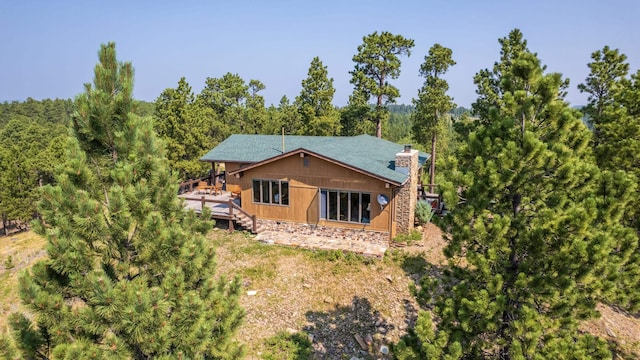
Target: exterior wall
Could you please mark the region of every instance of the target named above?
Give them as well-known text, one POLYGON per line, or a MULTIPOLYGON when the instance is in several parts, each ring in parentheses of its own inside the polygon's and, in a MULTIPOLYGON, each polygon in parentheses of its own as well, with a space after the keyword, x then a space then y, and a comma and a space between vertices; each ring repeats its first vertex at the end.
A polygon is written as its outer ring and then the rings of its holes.
POLYGON ((234 176, 228 175, 230 171, 233 171, 241 167, 247 165, 243 163, 225 163, 225 181, 227 184, 234 185, 240 185, 240 179, 239 179, 234 176))
POLYGON ((313 225, 385 232, 391 234, 393 226, 392 201, 382 210, 376 200, 378 194, 385 194, 389 199, 393 198, 392 190, 393 186, 386 187, 384 182, 379 180, 307 154, 308 166, 304 167, 304 159, 297 154, 290 156, 268 164, 243 172, 239 180, 242 191, 242 208, 261 219, 302 223, 313 225), (320 219, 320 189, 357 191, 371 194, 370 223, 366 224, 320 219), (275 180, 289 181, 289 206, 255 203, 253 201, 252 179, 275 180))
POLYGON ((401 168, 406 168, 409 173, 410 177, 403 187, 398 192, 395 200, 395 212, 396 230, 394 233, 408 233, 414 228, 415 210, 417 199, 418 169, 418 151, 409 149, 408 152, 397 153, 395 163, 396 169, 401 168))

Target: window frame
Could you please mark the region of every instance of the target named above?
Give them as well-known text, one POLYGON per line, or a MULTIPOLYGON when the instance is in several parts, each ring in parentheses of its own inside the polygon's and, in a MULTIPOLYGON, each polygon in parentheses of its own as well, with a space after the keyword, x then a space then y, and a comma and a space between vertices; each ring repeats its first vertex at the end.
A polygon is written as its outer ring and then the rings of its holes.
POLYGON ((320 196, 319 213, 319 218, 326 221, 355 224, 371 225, 371 193, 369 192, 346 190, 326 189, 319 189, 320 196), (346 195, 346 212, 341 208, 345 205, 342 200, 346 195), (365 207, 365 197, 368 196, 368 202, 365 207), (354 199, 356 200, 356 209, 352 203, 354 199), (352 221, 355 215, 358 221, 352 221), (357 194, 357 199, 353 196, 357 194), (366 222, 362 221, 366 218, 366 222))
POLYGON ((255 204, 283 206, 289 206, 289 180, 263 179, 259 179, 252 179, 252 202, 255 204), (256 189, 258 189, 260 193, 256 195, 256 189), (275 200, 276 194, 278 198, 277 203, 275 200), (273 192, 277 188, 277 194, 273 192), (286 187, 286 192, 282 189, 286 187), (263 193, 266 189, 267 194, 263 193))

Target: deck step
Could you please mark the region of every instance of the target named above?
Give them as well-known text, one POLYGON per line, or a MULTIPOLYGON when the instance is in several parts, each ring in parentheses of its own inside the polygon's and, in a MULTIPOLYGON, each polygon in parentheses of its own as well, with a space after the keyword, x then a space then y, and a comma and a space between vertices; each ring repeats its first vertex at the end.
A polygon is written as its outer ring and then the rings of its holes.
POLYGON ((245 214, 240 213, 235 215, 236 221, 236 223, 255 234, 259 233, 263 230, 261 226, 257 227, 255 233, 253 230, 253 219, 245 215, 245 214))

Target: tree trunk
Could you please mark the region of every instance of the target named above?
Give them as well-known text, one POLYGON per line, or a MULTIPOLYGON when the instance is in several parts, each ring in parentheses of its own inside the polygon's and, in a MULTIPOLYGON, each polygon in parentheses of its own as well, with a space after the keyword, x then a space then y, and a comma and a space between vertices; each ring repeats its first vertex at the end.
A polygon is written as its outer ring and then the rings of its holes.
POLYGON ((5 234, 5 236, 7 236, 9 235, 8 231, 6 218, 6 214, 3 213, 2 216, 3 229, 5 234))
POLYGON ((431 153, 430 174, 430 182, 429 186, 430 190, 429 189, 430 193, 434 193, 435 191, 435 170, 436 148, 436 143, 437 139, 436 136, 436 131, 434 131, 432 135, 431 153))
MULTIPOLYGON (((510 326, 516 320, 516 311, 520 306, 519 299, 512 294, 509 293, 515 282, 518 274, 519 260, 517 250, 517 240, 518 234, 517 232, 509 238, 509 246, 510 250, 508 267, 506 272, 507 274, 503 287, 503 294, 507 300, 506 307, 502 315, 502 322, 500 331, 502 339, 512 339, 508 333, 510 326)), ((516 193, 511 196, 513 216, 514 220, 518 215, 521 209, 521 203, 522 197, 520 193, 516 193)), ((510 359, 509 350, 510 341, 500 349, 500 359, 510 359)))
MULTIPOLYGON (((381 110, 383 105, 382 103, 383 101, 383 97, 382 93, 380 93, 377 98, 376 115, 377 120, 376 129, 376 134, 377 138, 381 138, 382 136, 381 124, 382 122, 381 110)), ((384 81, 385 77, 384 73, 382 73, 379 80, 379 89, 382 89, 384 86, 384 81)))

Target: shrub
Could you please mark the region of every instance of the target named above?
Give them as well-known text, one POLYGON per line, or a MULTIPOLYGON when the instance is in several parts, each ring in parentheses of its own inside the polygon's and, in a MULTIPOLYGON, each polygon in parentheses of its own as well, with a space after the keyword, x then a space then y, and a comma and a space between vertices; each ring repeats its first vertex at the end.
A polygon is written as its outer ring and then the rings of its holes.
POLYGON ((295 360, 310 359, 313 353, 313 350, 311 342, 305 333, 298 333, 292 334, 282 331, 274 336, 265 340, 265 346, 266 348, 263 354, 263 359, 272 360, 295 360))
POLYGON ((433 216, 434 212, 432 206, 428 201, 421 200, 416 203, 415 214, 416 218, 421 225, 426 224, 430 222, 433 216))
POLYGON ((16 266, 15 265, 13 261, 13 259, 11 255, 9 255, 4 262, 4 266, 6 270, 12 269, 16 266))
POLYGON ((405 243, 410 244, 415 241, 418 241, 422 239, 422 233, 415 229, 410 232, 411 233, 405 234, 400 234, 396 236, 393 240, 395 242, 405 243))

